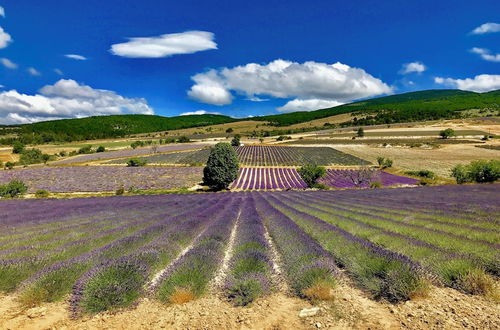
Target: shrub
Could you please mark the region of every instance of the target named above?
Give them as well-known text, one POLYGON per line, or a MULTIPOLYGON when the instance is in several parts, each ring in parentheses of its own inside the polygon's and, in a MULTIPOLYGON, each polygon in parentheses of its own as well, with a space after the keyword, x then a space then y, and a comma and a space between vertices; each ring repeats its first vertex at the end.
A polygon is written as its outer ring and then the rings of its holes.
POLYGON ((233 128, 229 127, 231 128, 226 129, 226 133, 232 133, 234 131, 233 128))
POLYGON ((410 175, 431 179, 435 179, 436 176, 435 173, 429 170, 419 170, 417 171, 406 171, 405 174, 410 175))
POLYGON ((301 177, 303 180, 308 186, 309 187, 313 188, 314 187, 318 187, 318 185, 317 180, 318 180, 326 174, 326 170, 324 167, 316 165, 317 164, 307 164, 299 168, 298 172, 301 177))
POLYGON ((450 128, 447 128, 447 129, 440 131, 439 134, 443 139, 447 139, 451 137, 456 135, 454 130, 450 128))
POLYGON ((362 127, 358 127, 360 128, 358 129, 356 135, 357 133, 357 137, 363 137, 365 136, 364 129, 362 127))
POLYGON ((91 154, 92 152, 92 146, 90 145, 82 147, 76 152, 79 154, 91 154))
POLYGON ((382 157, 378 156, 380 157, 377 157, 377 162, 380 168, 384 169, 387 168, 392 167, 393 163, 393 161, 391 159, 382 157))
POLYGON ((452 175, 456 180, 458 184, 469 182, 475 182, 479 183, 492 182, 497 181, 500 177, 500 161, 496 160, 484 161, 485 160, 472 161, 469 165, 459 165, 455 166, 452 170, 452 175))
POLYGON ((287 136, 281 135, 277 138, 276 137, 276 141, 281 141, 288 140, 292 139, 291 136, 287 136))
POLYGON ((47 162, 50 158, 50 156, 46 154, 43 154, 41 150, 33 148, 34 149, 26 149, 21 153, 20 160, 20 164, 25 165, 40 163, 47 162))
POLYGON ((6 162, 4 166, 5 169, 7 170, 11 170, 15 165, 15 163, 11 162, 6 162))
POLYGON ((104 150, 106 150, 104 146, 99 146, 96 150, 97 153, 104 152, 106 151, 104 150))
POLYGON ((0 185, 0 197, 9 198, 14 198, 19 196, 22 195, 27 192, 28 188, 24 182, 15 179, 4 185, 0 185))
POLYGON ((226 143, 218 143, 212 148, 205 168, 204 169, 204 176, 203 180, 205 184, 215 190, 227 189, 230 183, 236 179, 238 175, 239 164, 237 155, 233 147, 226 143))
POLYGON ((136 167, 145 166, 147 162, 145 159, 136 158, 132 158, 127 161, 127 166, 130 167, 136 167))
POLYGON ((12 152, 15 154, 20 154, 24 151, 25 147, 26 146, 22 143, 18 141, 17 141, 13 143, 13 148, 12 152))
POLYGON ((182 143, 186 143, 190 142, 190 139, 186 136, 180 136, 177 141, 177 142, 182 143))
POLYGON ((115 192, 115 195, 119 196, 124 194, 125 192, 125 190, 123 186, 119 187, 115 192))
POLYGON ((4 165, 2 161, 0 161, 0 167, 1 169, 4 165))
POLYGON ((256 278, 251 278, 240 280, 229 288, 228 289, 228 298, 237 306, 246 306, 252 302, 262 294, 262 285, 260 281, 256 278))
POLYGON ((382 184, 380 181, 375 181, 370 183, 370 188, 382 188, 383 185, 382 184))
POLYGON ((35 197, 40 198, 45 198, 49 197, 49 192, 46 190, 40 189, 35 192, 35 197))
POLYGON ((66 151, 60 151, 59 154, 60 157, 65 157, 67 155, 66 151))
POLYGON ((241 140, 241 136, 238 134, 236 134, 231 141, 231 145, 234 146, 239 146, 241 145, 240 138, 241 140))

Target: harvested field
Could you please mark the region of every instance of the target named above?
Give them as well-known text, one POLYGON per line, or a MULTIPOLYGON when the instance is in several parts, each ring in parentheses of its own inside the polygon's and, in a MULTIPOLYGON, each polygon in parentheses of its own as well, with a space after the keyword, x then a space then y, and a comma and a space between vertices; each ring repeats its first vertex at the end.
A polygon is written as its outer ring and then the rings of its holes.
POLYGON ((0 291, 7 295, 0 297, 0 327, 73 327, 130 326, 140 320, 139 328, 180 326, 239 327, 232 311, 237 314, 244 327, 268 327, 283 322, 294 328, 306 328, 319 322, 326 326, 348 326, 390 327, 407 326, 409 316, 418 328, 424 324, 458 326, 467 316, 467 326, 493 327, 500 322, 490 297, 498 283, 499 206, 497 202, 500 186, 496 184, 346 191, 270 192, 114 197, 59 200, 0 200, 3 216, 0 220, 0 291), (297 317, 300 309, 313 306, 300 298, 335 299, 321 303, 318 315, 302 318, 297 317), (293 298, 273 293, 273 288, 277 288, 276 277, 282 277, 289 285, 293 298), (437 314, 432 306, 454 310, 457 316, 437 314), (204 294, 212 287, 225 302, 204 294), (492 284, 477 291, 476 279, 492 284), (272 258, 267 232, 279 258, 272 258), (71 321, 64 301, 68 301, 71 313, 78 319, 71 321), (217 287, 211 285, 218 275, 224 285, 217 287), (251 295, 239 294, 251 282, 251 295), (231 311, 229 319, 220 318, 221 310, 231 311), (273 274, 275 260, 279 260, 280 274, 273 274), (239 309, 230 305, 243 305, 252 302, 250 309, 239 309), (19 304, 30 316, 15 311, 19 304), (227 270, 221 274, 220 270, 227 258, 227 270), (131 308, 117 313, 114 308, 131 308), (115 313, 93 315, 108 310, 115 313), (188 311, 197 310, 198 317, 188 311), (117 291, 115 281, 121 284, 117 291))
POLYGON ((344 139, 336 138, 325 139, 302 139, 281 143, 288 145, 334 145, 338 144, 343 145, 403 145, 411 146, 422 145, 437 145, 460 144, 481 144, 485 142, 478 140, 445 139, 434 138, 436 139, 406 138, 388 138, 380 139, 368 138, 344 139))
POLYGON ((42 189, 52 192, 96 192, 113 191, 121 187, 128 189, 132 187, 138 189, 174 189, 184 187, 190 187, 201 181, 203 175, 201 167, 121 167, 97 166, 79 166, 69 167, 65 166, 63 167, 51 167, 18 169, 6 171, 0 171, 0 184, 6 183, 13 179, 21 180, 28 185, 30 193, 42 189))
MULTIPOLYGON (((210 153, 210 149, 201 149, 203 150, 190 151, 178 152, 162 154, 158 154, 140 158, 146 160, 147 164, 177 165, 181 164, 185 165, 198 164, 206 164, 208 157, 210 153)), ((125 164, 127 161, 127 159, 118 159, 107 162, 106 164, 125 164)))

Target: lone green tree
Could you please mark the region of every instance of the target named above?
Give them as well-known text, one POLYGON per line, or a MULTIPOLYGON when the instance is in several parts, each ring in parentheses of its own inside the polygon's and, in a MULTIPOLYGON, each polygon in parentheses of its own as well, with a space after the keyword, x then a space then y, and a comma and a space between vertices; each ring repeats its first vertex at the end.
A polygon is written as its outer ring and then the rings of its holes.
POLYGON ((240 143, 241 136, 238 134, 236 134, 233 138, 231 142, 231 145, 234 146, 240 146, 241 142, 240 143))
POLYGON ((455 132, 452 128, 447 128, 447 129, 440 131, 439 135, 444 139, 447 139, 451 137, 456 135, 455 132))
POLYGON ((301 177, 306 184, 311 188, 317 187, 319 188, 322 186, 316 182, 326 174, 326 170, 324 167, 316 165, 317 164, 307 164, 298 169, 298 172, 301 177))
POLYGON ((363 127, 359 127, 359 130, 358 128, 356 135, 357 133, 357 137, 364 137, 365 135, 363 127))
POLYGON ((220 190, 227 189, 230 184, 237 178, 239 167, 238 157, 233 147, 227 143, 218 143, 212 148, 205 168, 204 169, 204 176, 203 180, 205 185, 207 185, 214 190, 220 190))

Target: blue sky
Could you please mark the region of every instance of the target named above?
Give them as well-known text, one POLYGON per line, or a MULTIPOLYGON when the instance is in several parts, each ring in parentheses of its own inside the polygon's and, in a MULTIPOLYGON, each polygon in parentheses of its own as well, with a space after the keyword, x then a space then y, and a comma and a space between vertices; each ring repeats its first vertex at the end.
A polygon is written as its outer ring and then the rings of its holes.
POLYGON ((500 88, 500 4, 496 1, 329 1, 154 1, 0 0, 0 111, 0 123, 19 123, 51 119, 122 113, 152 113, 169 116, 198 111, 215 112, 238 117, 322 108, 365 98, 409 91, 436 88, 457 88, 481 92, 500 88))

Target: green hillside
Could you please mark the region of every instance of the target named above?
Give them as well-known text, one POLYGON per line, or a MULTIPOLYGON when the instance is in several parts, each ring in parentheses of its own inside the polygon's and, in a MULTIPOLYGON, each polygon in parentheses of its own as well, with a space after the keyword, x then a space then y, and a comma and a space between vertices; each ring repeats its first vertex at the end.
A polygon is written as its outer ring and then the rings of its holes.
POLYGON ((299 112, 257 117, 252 119, 272 122, 276 126, 286 126, 340 114, 353 112, 370 116, 366 119, 357 121, 357 124, 375 124, 432 120, 446 118, 454 118, 460 115, 459 110, 478 109, 491 109, 500 110, 500 90, 484 93, 479 93, 457 90, 426 90, 382 97, 309 112, 299 112))
POLYGON ((43 142, 60 141, 72 141, 119 137, 140 133, 146 133, 187 128, 232 122, 236 120, 227 116, 208 114, 202 115, 192 115, 172 117, 166 117, 151 115, 122 115, 102 116, 41 122, 32 124, 22 125, 19 133, 26 139, 30 136, 41 137, 43 142))

